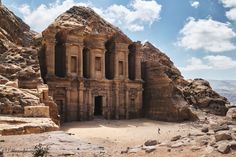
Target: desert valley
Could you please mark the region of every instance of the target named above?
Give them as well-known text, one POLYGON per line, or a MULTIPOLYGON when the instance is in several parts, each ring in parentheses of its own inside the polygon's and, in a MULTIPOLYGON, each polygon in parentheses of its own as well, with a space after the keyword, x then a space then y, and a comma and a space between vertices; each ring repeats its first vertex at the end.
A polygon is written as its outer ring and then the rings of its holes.
POLYGON ((0 157, 36 157, 43 156, 106 157, 132 156, 169 157, 236 157, 236 114, 235 97, 233 93, 236 89, 234 81, 226 81, 206 80, 199 78, 187 80, 183 77, 180 71, 166 54, 158 49, 150 42, 133 41, 117 27, 110 24, 89 7, 74 6, 60 15, 41 33, 34 32, 28 25, 5 6, 0 0, 0 157))

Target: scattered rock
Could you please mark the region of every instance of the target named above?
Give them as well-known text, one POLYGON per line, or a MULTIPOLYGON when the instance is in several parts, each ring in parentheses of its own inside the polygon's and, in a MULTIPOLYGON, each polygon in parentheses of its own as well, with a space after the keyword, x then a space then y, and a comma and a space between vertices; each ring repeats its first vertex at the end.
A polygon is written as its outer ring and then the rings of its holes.
POLYGON ((201 148, 202 147, 193 146, 192 148, 191 146, 191 151, 195 152, 196 151, 200 150, 201 148))
POLYGON ((183 146, 184 144, 182 142, 178 142, 178 143, 173 144, 169 147, 174 148, 178 148, 183 146))
POLYGON ((142 150, 141 147, 132 147, 134 148, 129 148, 128 151, 128 153, 136 153, 142 150))
POLYGON ((224 125, 216 125, 213 130, 214 130, 214 132, 222 131, 225 130, 229 130, 229 126, 226 124, 222 124, 224 125))
POLYGON ((216 134, 215 137, 216 142, 226 140, 232 140, 232 136, 228 133, 218 133, 220 134, 216 134))
POLYGON ((181 137, 181 135, 178 135, 173 137, 172 136, 171 141, 176 141, 180 139, 181 137))
POLYGON ((201 129, 202 132, 207 133, 209 130, 209 128, 207 127, 205 127, 201 129))
POLYGON ((230 145, 226 142, 227 143, 223 143, 219 144, 218 148, 217 149, 220 153, 225 154, 229 153, 230 151, 230 145))
POLYGON ((0 157, 4 157, 4 153, 3 149, 0 149, 0 157))
POLYGON ((156 147, 149 147, 151 146, 147 147, 145 151, 146 153, 150 153, 156 150, 156 147))
POLYGON ((230 144, 230 146, 232 150, 236 150, 236 141, 232 141, 230 144))
POLYGON ((230 108, 228 111, 226 116, 233 120, 236 120, 236 108, 230 108))
POLYGON ((154 146, 158 144, 157 140, 149 140, 145 142, 144 145, 147 146, 154 146))

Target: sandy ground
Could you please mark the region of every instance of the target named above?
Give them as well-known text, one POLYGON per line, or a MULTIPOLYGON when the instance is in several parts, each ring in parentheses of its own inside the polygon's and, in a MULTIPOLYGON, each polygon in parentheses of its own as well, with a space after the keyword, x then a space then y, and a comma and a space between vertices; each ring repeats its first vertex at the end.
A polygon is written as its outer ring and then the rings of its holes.
MULTIPOLYGON (((209 133, 202 133, 200 128, 222 121, 222 117, 208 117, 208 121, 204 121, 204 118, 196 122, 172 123, 149 120, 145 119, 125 120, 112 120, 96 119, 92 121, 66 123, 61 127, 61 131, 38 134, 7 136, 0 136, 0 153, 2 149, 4 153, 4 157, 31 157, 34 150, 34 147, 40 143, 50 147, 48 157, 68 156, 73 157, 223 157, 236 157, 236 151, 232 151, 228 154, 221 154, 210 144, 215 141, 213 130, 210 129, 209 133), (155 146, 155 150, 150 153, 146 152, 141 145, 143 145, 148 140, 156 140, 160 143, 155 146), (175 141, 171 141, 171 138, 181 134, 181 139, 175 141), (127 150, 128 146, 130 148, 128 152, 122 153, 120 152, 127 150)), ((230 128, 236 128, 236 125, 229 124, 230 128)))
MULTIPOLYGON (((105 148, 108 156, 139 156, 172 157, 180 156, 187 157, 205 157, 209 156, 214 157, 223 156, 217 152, 212 152, 212 150, 204 147, 204 151, 199 149, 193 151, 192 145, 188 147, 181 148, 171 149, 166 146, 161 147, 157 147, 157 150, 149 154, 148 154, 143 151, 137 153, 131 154, 121 154, 121 151, 125 150, 129 147, 134 147, 139 145, 143 145, 145 141, 150 140, 156 140, 160 142, 164 145, 173 137, 177 135, 186 136, 191 133, 192 134, 201 134, 201 130, 190 122, 186 123, 171 123, 165 122, 155 121, 144 119, 128 120, 122 121, 116 120, 110 121, 99 119, 95 119, 94 121, 82 122, 77 122, 67 123, 63 125, 61 129, 69 133, 73 133, 75 137, 79 139, 105 148), (160 133, 158 133, 158 128, 160 128, 160 133)), ((223 155, 225 156, 236 156, 236 154, 231 154, 229 155, 223 155)))
POLYGON ((79 139, 102 145, 117 148, 122 148, 121 150, 125 149, 125 148, 137 145, 141 145, 146 141, 151 139, 152 140, 154 139, 160 141, 167 141, 178 134, 182 135, 186 135, 195 132, 199 132, 199 130, 190 125, 186 125, 186 123, 181 124, 175 123, 171 123, 156 121, 149 120, 145 119, 125 120, 121 121, 119 120, 115 120, 109 121, 101 119, 96 119, 93 121, 81 122, 77 122, 67 123, 63 125, 61 129, 64 131, 75 134, 79 139), (158 128, 160 128, 160 133, 158 133, 158 128))

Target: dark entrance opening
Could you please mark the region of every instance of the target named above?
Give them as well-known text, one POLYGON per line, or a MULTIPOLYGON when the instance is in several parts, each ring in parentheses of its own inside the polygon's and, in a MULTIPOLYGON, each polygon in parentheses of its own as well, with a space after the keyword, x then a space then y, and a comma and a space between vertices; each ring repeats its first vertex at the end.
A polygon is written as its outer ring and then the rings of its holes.
POLYGON ((96 96, 95 99, 94 114, 94 116, 102 116, 103 114, 102 113, 103 111, 102 110, 103 106, 102 101, 102 96, 96 96))
POLYGON ((62 33, 57 33, 56 36, 55 54, 55 75, 59 77, 65 77, 66 75, 66 51, 64 38, 62 33))

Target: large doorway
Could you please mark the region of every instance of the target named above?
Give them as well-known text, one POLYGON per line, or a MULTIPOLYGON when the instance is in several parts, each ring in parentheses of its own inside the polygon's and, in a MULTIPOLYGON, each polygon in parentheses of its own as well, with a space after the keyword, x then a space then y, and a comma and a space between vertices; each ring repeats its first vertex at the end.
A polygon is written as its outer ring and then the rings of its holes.
POLYGON ((94 116, 102 116, 103 114, 103 107, 102 100, 102 96, 96 96, 95 99, 94 114, 94 116))

